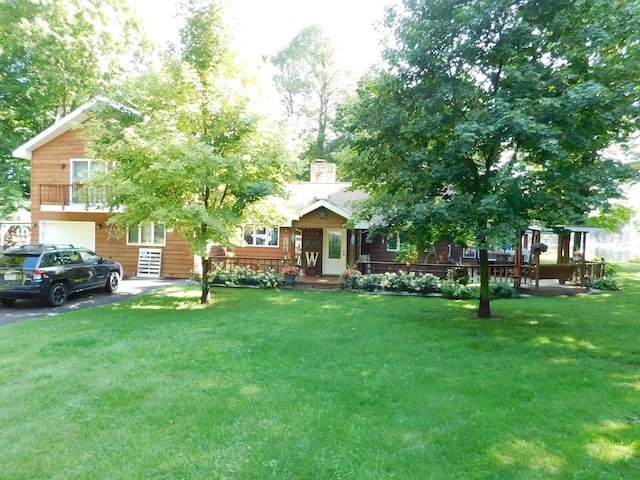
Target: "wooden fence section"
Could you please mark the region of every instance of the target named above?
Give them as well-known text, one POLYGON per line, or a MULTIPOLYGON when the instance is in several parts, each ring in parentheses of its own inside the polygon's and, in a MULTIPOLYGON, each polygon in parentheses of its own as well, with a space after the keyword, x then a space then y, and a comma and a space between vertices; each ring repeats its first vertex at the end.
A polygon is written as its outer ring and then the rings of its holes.
POLYGON ((210 258, 210 267, 212 270, 219 267, 230 271, 237 267, 247 268, 248 267, 253 270, 265 270, 272 269, 278 272, 283 264, 283 258, 266 258, 226 256, 214 256, 210 258))
MULTIPOLYGON (((516 286, 523 284, 531 284, 538 288, 540 279, 556 279, 561 283, 569 282, 586 287, 591 281, 606 276, 606 264, 602 262, 590 262, 571 264, 542 264, 538 266, 525 264, 520 266, 520 271, 518 275, 515 265, 510 263, 500 263, 490 262, 489 267, 489 277, 491 281, 512 283, 516 286), (581 273, 584 264, 584 277, 581 273)), ((358 267, 363 273, 373 273, 400 272, 420 274, 430 273, 444 279, 451 269, 454 279, 467 275, 472 282, 479 282, 480 276, 480 266, 476 264, 463 265, 445 264, 416 264, 406 265, 393 262, 359 262, 358 267)))
POLYGON ((440 278, 446 278, 448 271, 454 265, 440 264, 411 264, 409 265, 393 262, 360 261, 356 266, 363 274, 377 274, 391 272, 396 273, 401 271, 405 273, 424 274, 429 273, 439 277, 440 278))
MULTIPOLYGON (((451 270, 453 278, 459 278, 467 275, 472 281, 479 281, 480 272, 479 265, 464 265, 435 263, 413 264, 408 265, 392 262, 375 262, 367 261, 365 262, 359 262, 357 266, 362 273, 376 273, 397 272, 401 271, 406 273, 423 274, 430 273, 442 279, 447 278, 451 270)), ((506 263, 504 264, 491 263, 489 266, 489 274, 490 280, 497 281, 509 281, 513 282, 514 270, 514 265, 506 263)))

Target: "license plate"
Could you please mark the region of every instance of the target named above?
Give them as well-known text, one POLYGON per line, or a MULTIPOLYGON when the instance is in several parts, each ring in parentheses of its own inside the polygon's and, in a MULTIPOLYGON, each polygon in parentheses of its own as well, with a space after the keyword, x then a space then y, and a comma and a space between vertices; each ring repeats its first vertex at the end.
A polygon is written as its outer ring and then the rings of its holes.
POLYGON ((5 274, 4 277, 5 280, 14 281, 18 279, 18 276, 15 274, 5 274))

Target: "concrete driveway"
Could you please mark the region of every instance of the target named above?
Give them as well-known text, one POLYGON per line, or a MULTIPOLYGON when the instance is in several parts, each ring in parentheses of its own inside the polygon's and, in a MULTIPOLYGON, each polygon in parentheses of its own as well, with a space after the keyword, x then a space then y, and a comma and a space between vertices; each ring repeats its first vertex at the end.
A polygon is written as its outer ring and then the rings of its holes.
POLYGON ((0 326, 22 320, 59 315, 57 314, 119 302, 140 294, 175 285, 187 285, 186 279, 164 279, 132 278, 121 280, 119 288, 114 294, 107 294, 100 289, 71 295, 62 307, 49 307, 43 300, 19 300, 10 307, 0 305, 0 326))

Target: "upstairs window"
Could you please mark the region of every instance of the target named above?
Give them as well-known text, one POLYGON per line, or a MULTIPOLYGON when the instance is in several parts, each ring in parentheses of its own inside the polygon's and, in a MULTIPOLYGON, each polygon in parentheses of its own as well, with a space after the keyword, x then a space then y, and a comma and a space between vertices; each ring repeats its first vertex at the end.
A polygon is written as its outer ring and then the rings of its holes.
POLYGON ((79 204, 93 205, 106 203, 107 196, 104 188, 89 187, 87 184, 93 179, 98 172, 105 172, 107 168, 105 162, 91 159, 71 159, 71 184, 72 182, 71 193, 72 203, 79 204))

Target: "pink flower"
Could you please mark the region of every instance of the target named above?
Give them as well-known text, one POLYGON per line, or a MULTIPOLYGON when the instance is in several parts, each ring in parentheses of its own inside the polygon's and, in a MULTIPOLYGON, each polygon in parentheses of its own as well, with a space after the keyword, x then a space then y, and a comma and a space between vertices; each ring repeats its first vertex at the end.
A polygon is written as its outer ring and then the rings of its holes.
POLYGON ((358 270, 354 268, 347 268, 347 269, 343 271, 342 275, 346 277, 351 276, 359 276, 363 274, 358 270))
POLYGON ((281 268, 281 272, 286 275, 294 275, 294 276, 298 275, 299 271, 300 270, 298 266, 284 266, 281 268))

